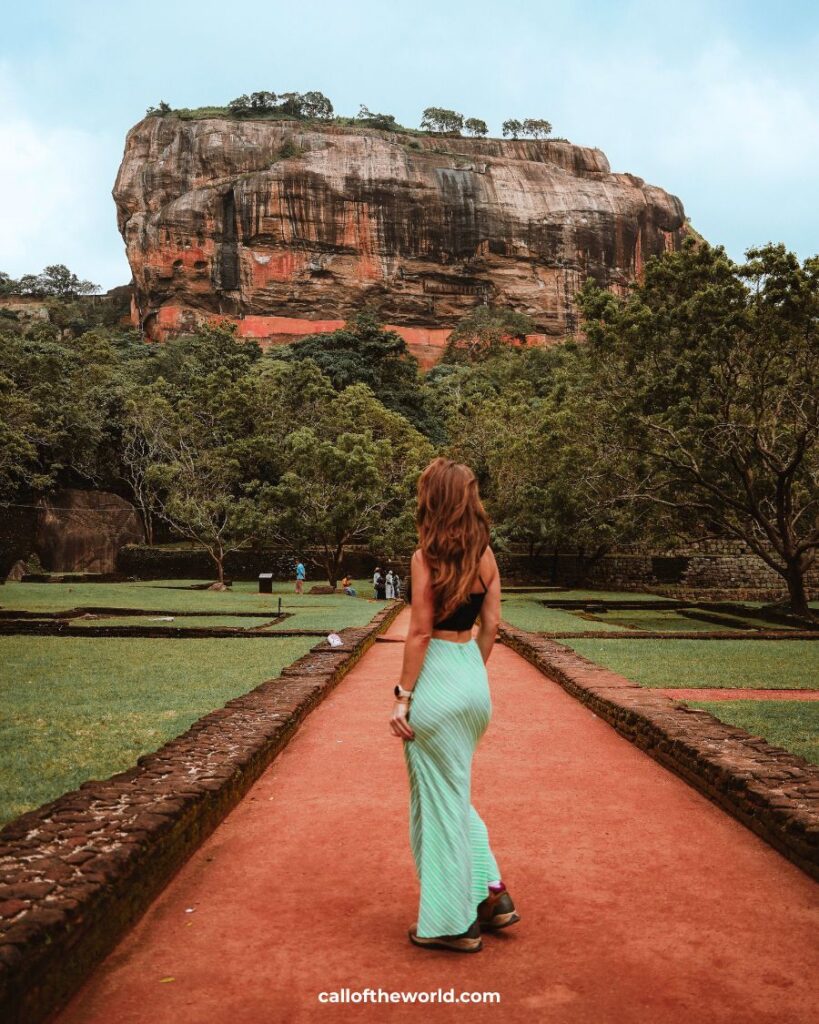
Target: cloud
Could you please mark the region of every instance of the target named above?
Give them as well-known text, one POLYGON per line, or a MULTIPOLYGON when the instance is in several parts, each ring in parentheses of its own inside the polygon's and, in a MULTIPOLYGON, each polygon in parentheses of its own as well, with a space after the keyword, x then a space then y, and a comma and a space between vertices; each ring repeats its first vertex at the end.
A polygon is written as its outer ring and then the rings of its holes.
POLYGON ((15 277, 37 272, 50 263, 64 263, 81 277, 91 279, 106 288, 130 280, 130 273, 116 229, 114 205, 110 195, 119 154, 105 138, 86 131, 56 127, 41 123, 23 114, 7 76, 0 72, 0 193, 4 209, 0 221, 0 268, 15 277))

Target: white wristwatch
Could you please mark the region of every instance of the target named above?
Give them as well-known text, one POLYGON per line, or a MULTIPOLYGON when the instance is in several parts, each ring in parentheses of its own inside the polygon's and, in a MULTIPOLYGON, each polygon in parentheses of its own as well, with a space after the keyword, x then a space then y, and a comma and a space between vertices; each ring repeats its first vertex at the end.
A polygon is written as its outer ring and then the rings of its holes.
POLYGON ((403 689, 398 683, 394 688, 394 694, 397 699, 406 698, 409 700, 411 700, 413 696, 413 691, 403 689))

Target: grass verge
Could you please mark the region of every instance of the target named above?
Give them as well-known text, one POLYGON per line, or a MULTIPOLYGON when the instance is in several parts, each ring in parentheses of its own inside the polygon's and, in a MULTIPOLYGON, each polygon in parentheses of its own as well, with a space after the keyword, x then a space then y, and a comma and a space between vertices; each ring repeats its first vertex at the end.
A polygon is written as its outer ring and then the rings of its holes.
POLYGON ((152 751, 187 729, 198 718, 278 673, 310 649, 314 638, 289 638, 251 643, 237 639, 163 640, 116 638, 0 637, 0 662, 4 667, 0 688, 3 715, 0 719, 0 824, 94 778, 101 779, 132 766, 141 754, 152 751))
POLYGON ((583 638, 561 641, 585 657, 647 687, 745 687, 819 689, 819 641, 801 640, 751 640, 737 639, 715 640, 600 640, 583 638))
POLYGON ((705 709, 723 722, 743 729, 814 763, 819 765, 819 702, 805 701, 792 701, 738 700, 714 702, 686 701, 689 706, 705 709))

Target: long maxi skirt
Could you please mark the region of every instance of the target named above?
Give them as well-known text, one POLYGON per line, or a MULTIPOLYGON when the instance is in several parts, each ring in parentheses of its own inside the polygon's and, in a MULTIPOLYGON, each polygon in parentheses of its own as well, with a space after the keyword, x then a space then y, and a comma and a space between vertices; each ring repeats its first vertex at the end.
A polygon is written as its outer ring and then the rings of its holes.
POLYGON ((416 737, 403 743, 410 784, 410 843, 420 884, 420 903, 416 934, 423 937, 461 934, 468 929, 477 916, 477 905, 488 896, 488 883, 501 877, 488 840, 487 827, 471 803, 471 770, 474 751, 489 723, 492 709, 486 669, 475 639, 462 643, 431 638, 414 691, 408 719, 416 737))

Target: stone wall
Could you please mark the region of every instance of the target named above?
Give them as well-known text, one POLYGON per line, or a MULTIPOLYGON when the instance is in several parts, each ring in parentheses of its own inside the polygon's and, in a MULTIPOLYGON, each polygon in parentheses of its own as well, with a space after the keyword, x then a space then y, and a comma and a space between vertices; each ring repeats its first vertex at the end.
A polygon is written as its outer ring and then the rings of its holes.
MULTIPOLYGON (((194 549, 139 546, 126 546, 119 551, 116 563, 117 570, 124 575, 141 579, 213 579, 215 574, 214 564, 204 551, 194 549)), ((260 573, 272 572, 276 580, 294 579, 294 559, 291 553, 279 550, 257 551, 250 550, 230 553, 225 559, 225 572, 227 577, 238 580, 256 580, 260 573)), ((409 558, 390 560, 360 549, 350 549, 344 556, 341 570, 358 579, 372 577, 376 565, 397 567, 402 573, 409 570, 409 558)), ((319 552, 304 551, 301 556, 306 567, 308 584, 326 582, 326 572, 318 562, 321 556, 319 552)))
MULTIPOLYGON (((725 593, 729 596, 768 599, 785 596, 787 592, 782 579, 742 544, 732 541, 717 541, 706 545, 662 553, 628 550, 607 555, 588 569, 585 584, 593 587, 627 590, 661 588, 725 593)), ((207 579, 214 576, 212 564, 205 553, 198 550, 135 546, 123 548, 117 557, 116 569, 125 575, 146 579, 156 578, 207 579)), ((502 578, 506 584, 534 585, 554 582, 558 585, 575 586, 583 583, 578 557, 572 554, 530 556, 522 554, 498 552, 497 556, 502 578)), ((243 580, 255 580, 260 572, 273 572, 277 580, 293 577, 293 556, 283 551, 245 551, 230 554, 225 562, 228 577, 243 580)), ((389 559, 361 549, 351 549, 345 554, 343 570, 358 579, 371 577, 376 565, 391 565, 403 575, 409 574, 409 554, 389 559)), ((310 582, 322 582, 325 577, 324 569, 311 559, 320 560, 320 552, 303 553, 310 582)), ((819 569, 809 574, 809 586, 819 592, 819 569)))
POLYGON ((19 506, 0 508, 0 584, 4 583, 8 575, 19 560, 25 560, 33 553, 36 524, 36 512, 31 501, 31 507, 19 506))
MULTIPOLYGON (((745 590, 784 596, 788 593, 783 578, 754 553, 744 542, 736 540, 710 540, 658 553, 625 551, 605 557, 590 571, 589 578, 595 585, 626 589, 667 584, 695 590, 717 590, 722 591, 745 590)), ((808 586, 814 590, 819 590, 819 565, 808 574, 808 586)))

